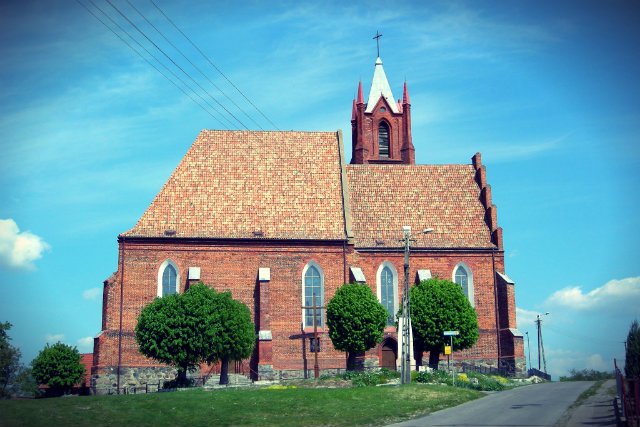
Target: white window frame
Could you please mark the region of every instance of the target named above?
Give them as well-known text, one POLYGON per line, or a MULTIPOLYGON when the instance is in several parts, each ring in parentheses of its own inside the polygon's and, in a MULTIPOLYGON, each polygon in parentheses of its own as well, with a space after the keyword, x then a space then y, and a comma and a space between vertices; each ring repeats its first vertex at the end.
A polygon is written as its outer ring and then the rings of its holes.
POLYGON ((393 288, 394 302, 393 313, 394 319, 397 312, 398 312, 399 306, 398 278, 398 273, 395 267, 392 263, 388 261, 384 261, 379 267, 377 271, 376 277, 377 295, 379 302, 381 302, 381 275, 384 268, 388 267, 392 273, 393 279, 393 288))
POLYGON ((175 269, 176 273, 176 293, 180 293, 180 271, 177 265, 170 259, 166 259, 160 266, 158 270, 157 283, 157 296, 162 298, 163 284, 162 282, 164 270, 170 265, 175 269))
POLYGON ((465 262, 460 262, 454 266, 452 273, 452 282, 456 283, 456 272, 460 267, 464 269, 467 274, 467 293, 468 299, 472 307, 475 307, 475 300, 474 289, 473 274, 471 269, 465 262))
MULTIPOLYGON (((324 305, 325 289, 325 277, 323 269, 321 268, 319 264, 312 260, 307 263, 303 269, 301 277, 301 307, 306 305, 305 302, 305 277, 308 270, 312 266, 316 268, 320 276, 321 294, 321 300, 318 306, 324 305)), ((326 318, 324 314, 324 310, 320 309, 319 312, 321 323, 318 327, 324 327, 326 320, 326 318)), ((305 309, 301 309, 302 324, 304 328, 309 327, 313 327, 313 324, 307 325, 305 321, 305 309)))

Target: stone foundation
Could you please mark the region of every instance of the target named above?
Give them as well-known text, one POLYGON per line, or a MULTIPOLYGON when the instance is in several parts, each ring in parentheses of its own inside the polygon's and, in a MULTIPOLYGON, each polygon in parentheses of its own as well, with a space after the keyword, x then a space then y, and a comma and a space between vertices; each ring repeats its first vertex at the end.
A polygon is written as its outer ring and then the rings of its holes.
MULTIPOLYGON (((121 393, 143 393, 147 391, 154 392, 163 388, 164 383, 175 379, 177 375, 177 369, 169 367, 121 367, 120 384, 121 393)), ((92 373, 91 380, 91 394, 117 394, 118 381, 117 378, 117 367, 108 367, 106 368, 100 368, 97 373, 92 373)), ((188 373, 188 377, 199 377, 199 371, 188 373)))

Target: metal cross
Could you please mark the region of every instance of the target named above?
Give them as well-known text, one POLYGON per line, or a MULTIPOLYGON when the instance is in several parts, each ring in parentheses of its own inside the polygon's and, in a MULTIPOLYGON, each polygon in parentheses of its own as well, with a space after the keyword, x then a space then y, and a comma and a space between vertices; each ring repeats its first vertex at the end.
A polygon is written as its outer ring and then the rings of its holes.
MULTIPOLYGON (((314 377, 319 379, 319 374, 318 351, 319 349, 317 345, 319 341, 318 338, 317 323, 316 319, 318 314, 316 310, 321 309, 319 310, 326 308, 323 306, 316 306, 316 296, 313 292, 312 299, 312 306, 302 306, 303 309, 313 309, 313 338, 316 345, 314 356, 314 377)), ((303 335, 304 333, 304 327, 303 329, 303 335)))
POLYGON ((377 56, 380 57, 379 44, 379 38, 382 37, 382 34, 379 33, 377 29, 376 33, 376 34, 377 35, 372 38, 376 40, 377 48, 377 56))

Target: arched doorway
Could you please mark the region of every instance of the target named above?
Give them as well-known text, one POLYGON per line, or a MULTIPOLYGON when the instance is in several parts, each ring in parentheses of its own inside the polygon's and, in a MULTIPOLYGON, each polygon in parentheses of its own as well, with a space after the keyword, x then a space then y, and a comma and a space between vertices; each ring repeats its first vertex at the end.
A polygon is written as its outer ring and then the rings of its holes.
POLYGON ((396 370, 397 347, 398 349, 397 341, 394 339, 389 337, 384 340, 382 346, 382 354, 380 366, 382 368, 386 368, 392 370, 396 370))

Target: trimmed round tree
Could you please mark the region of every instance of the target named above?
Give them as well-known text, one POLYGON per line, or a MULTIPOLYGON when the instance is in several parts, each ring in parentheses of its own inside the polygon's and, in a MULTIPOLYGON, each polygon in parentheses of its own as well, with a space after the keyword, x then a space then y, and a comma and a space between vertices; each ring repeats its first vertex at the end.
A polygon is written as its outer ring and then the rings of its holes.
POLYGON ((81 381, 85 374, 85 369, 81 362, 80 354, 76 348, 59 342, 52 345, 47 344, 39 353, 32 362, 32 374, 35 380, 40 384, 46 384, 50 389, 52 394, 59 395, 68 392, 73 386, 81 381))
POLYGON ((227 384, 228 360, 238 360, 250 356, 255 340, 254 328, 248 308, 243 304, 232 299, 229 292, 218 293, 201 282, 189 288, 184 294, 175 294, 156 299, 142 310, 135 329, 137 342, 141 353, 160 362, 174 366, 178 371, 178 384, 186 384, 186 372, 195 370, 201 362, 212 363, 220 360, 222 363, 221 384, 227 384))
POLYGON ((205 338, 210 346, 206 362, 211 363, 217 361, 221 362, 220 384, 228 384, 228 371, 229 361, 236 360, 241 360, 248 357, 252 354, 256 339, 255 327, 251 319, 250 309, 244 304, 233 299, 230 292, 222 292, 217 294, 210 312, 207 316, 205 322, 207 332, 205 338))
POLYGON ((347 370, 362 369, 362 363, 358 363, 358 359, 362 359, 362 354, 382 341, 387 318, 387 311, 367 285, 359 284, 345 284, 337 290, 334 296, 327 305, 326 309, 327 325, 329 329, 329 336, 334 346, 338 350, 348 352, 347 370))
MULTIPOLYGON (((186 384, 187 371, 194 370, 203 357, 203 342, 200 331, 201 323, 196 313, 189 313, 184 309, 181 294, 173 294, 156 299, 141 310, 135 329, 135 336, 141 353, 162 363, 174 366, 178 372, 177 382, 180 386, 186 384)), ((201 299, 201 305, 206 307, 207 299, 204 295, 201 299)))
POLYGON ((415 352, 420 357, 423 351, 430 351, 429 366, 437 369, 440 355, 445 345, 450 344, 450 337, 443 337, 443 332, 449 330, 459 330, 459 335, 453 337, 453 345, 455 350, 460 350, 472 347, 478 339, 478 323, 476 313, 459 285, 451 281, 437 278, 433 278, 421 282, 410 289, 411 318, 415 352))

